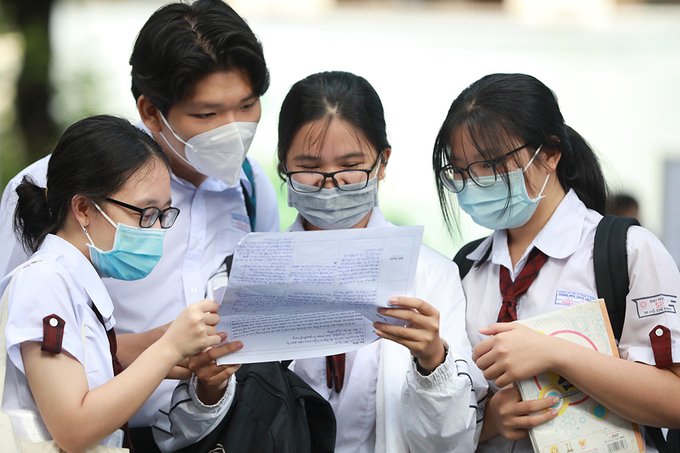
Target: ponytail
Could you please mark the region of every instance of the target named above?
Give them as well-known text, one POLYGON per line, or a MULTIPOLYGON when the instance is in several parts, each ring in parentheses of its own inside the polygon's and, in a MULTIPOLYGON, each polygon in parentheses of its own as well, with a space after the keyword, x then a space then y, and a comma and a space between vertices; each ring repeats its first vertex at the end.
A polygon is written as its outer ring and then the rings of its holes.
POLYGON ((15 231, 20 238, 24 250, 31 253, 35 252, 39 247, 47 234, 49 234, 54 228, 49 210, 46 189, 38 186, 27 176, 24 176, 16 191, 18 199, 14 215, 14 227, 15 231))
POLYGON ((19 197, 14 218, 14 227, 26 251, 35 252, 48 234, 57 233, 66 225, 73 197, 81 194, 96 203, 115 193, 122 188, 131 175, 151 162, 156 161, 168 165, 169 161, 159 145, 148 135, 124 119, 106 115, 99 115, 80 120, 68 128, 60 138, 50 158, 47 170, 47 189, 39 187, 26 176, 16 190, 19 197))
POLYGON ((560 182, 565 191, 573 189, 579 198, 587 207, 604 215, 607 207, 608 191, 605 179, 598 159, 591 147, 584 138, 569 126, 565 126, 567 137, 566 149, 562 150, 562 155, 557 168, 557 175, 560 182))

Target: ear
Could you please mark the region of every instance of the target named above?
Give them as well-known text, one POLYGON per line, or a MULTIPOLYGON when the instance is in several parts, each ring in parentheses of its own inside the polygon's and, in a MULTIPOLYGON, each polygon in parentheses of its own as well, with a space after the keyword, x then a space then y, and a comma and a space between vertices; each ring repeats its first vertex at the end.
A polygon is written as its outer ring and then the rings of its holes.
POLYGON ((148 129, 152 132, 159 133, 161 130, 161 119, 159 110, 152 104, 150 100, 141 94, 137 101, 138 111, 142 120, 148 129))
POLYGON ((554 172, 556 169, 561 158, 561 152, 553 148, 544 146, 541 151, 545 153, 545 158, 543 162, 543 165, 548 168, 550 172, 554 172))
POLYGON ((386 166, 390 158, 391 154, 391 148, 385 148, 382 153, 381 162, 379 168, 379 170, 377 176, 379 181, 384 179, 386 174, 386 166))
POLYGON ((79 223, 83 227, 88 228, 90 224, 94 214, 93 210, 95 209, 91 201, 86 197, 82 195, 75 195, 71 201, 71 209, 74 216, 79 223))

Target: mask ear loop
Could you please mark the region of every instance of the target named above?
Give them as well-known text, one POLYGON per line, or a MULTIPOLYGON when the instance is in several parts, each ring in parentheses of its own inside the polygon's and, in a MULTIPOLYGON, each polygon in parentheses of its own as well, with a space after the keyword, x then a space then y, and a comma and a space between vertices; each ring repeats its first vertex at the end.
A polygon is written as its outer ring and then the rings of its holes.
MULTIPOLYGON (((191 148, 195 153, 196 151, 195 147, 189 144, 183 140, 175 133, 162 113, 159 110, 160 117, 171 132, 175 138, 187 147, 191 148)), ((170 148, 180 159, 193 168, 193 165, 184 157, 180 155, 177 151, 170 143, 167 139, 161 129, 160 134, 165 142, 170 148)))
MULTIPOLYGON (((549 172, 547 176, 539 194, 536 198, 532 199, 532 201, 537 201, 545 197, 545 195, 542 195, 545 188, 549 179, 550 174, 549 172)), ((522 171, 524 173, 528 168, 534 160, 542 148, 543 145, 540 145, 532 157, 529 162, 522 171)))

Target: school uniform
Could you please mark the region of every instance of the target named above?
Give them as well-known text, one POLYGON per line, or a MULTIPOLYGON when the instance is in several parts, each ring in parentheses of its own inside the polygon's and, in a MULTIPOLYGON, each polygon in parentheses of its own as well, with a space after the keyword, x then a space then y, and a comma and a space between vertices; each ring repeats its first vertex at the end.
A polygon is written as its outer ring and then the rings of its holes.
MULTIPOLYGON (((11 418, 15 434, 30 442, 38 442, 52 439, 40 415, 27 380, 20 349, 21 343, 28 341, 44 342, 44 317, 55 326, 59 325, 58 319, 63 320, 63 336, 61 340, 61 353, 67 352, 83 365, 90 391, 114 378, 111 351, 106 331, 115 325, 112 302, 96 270, 85 256, 70 243, 54 235, 48 235, 40 248, 32 257, 40 260, 27 265, 19 273, 10 286, 8 297, 8 320, 5 334, 7 351, 6 374, 2 410, 11 418), (92 308, 93 303, 100 312, 104 325, 97 318, 92 308)), ((119 429, 99 444, 114 447, 122 447, 123 432, 119 429)), ((4 293, 14 271, 0 281, 0 293, 4 293)))
MULTIPOLYGON (((505 230, 496 231, 467 257, 478 261, 483 257, 488 247, 492 247, 489 259, 478 267, 474 265, 462 282, 469 305, 466 318, 468 334, 473 347, 487 338, 476 330, 496 322, 502 303, 499 282, 500 266, 507 267, 512 281, 521 272, 532 249, 536 247, 549 257, 526 293, 518 298, 516 319, 524 319, 561 309, 573 305, 597 299, 593 262, 593 248, 596 228, 602 216, 584 205, 572 189, 567 194, 548 222, 538 234, 514 268, 511 263, 505 230)), ((680 272, 671 257, 659 240, 645 228, 634 226, 629 229, 627 240, 628 268, 630 283, 626 306, 625 322, 619 345, 620 358, 655 366, 659 353, 653 350, 649 334, 656 334, 660 325, 670 330, 672 363, 680 363, 680 318, 677 312, 677 297, 680 292, 680 272)), ((510 453, 533 452, 529 439, 513 442, 498 436, 480 445, 477 452, 510 453)), ((490 392, 495 393, 498 389, 493 382, 489 382, 490 392)), ((657 452, 647 441, 647 452, 657 452)))
MULTIPOLYGON (((106 278, 104 283, 116 307, 117 334, 141 333, 172 321, 189 305, 205 298, 206 284, 227 256, 233 254, 236 245, 251 229, 241 182, 250 194, 253 188, 242 170, 239 183, 232 187, 210 176, 197 187, 171 173, 171 187, 172 205, 180 209, 181 213, 172 228, 167 230, 164 240, 163 256, 149 276, 136 281, 123 281, 106 278)), ((221 401, 214 405, 206 406, 195 395, 195 382, 168 380, 163 381, 143 406, 130 421, 130 427, 148 427, 155 424, 154 435, 162 450, 171 451, 196 442, 221 422, 230 405, 233 392, 228 389, 221 401)), ((27 258, 12 230, 12 219, 17 197, 15 190, 24 175, 30 175, 38 186, 45 187, 49 155, 28 167, 10 181, 3 194, 0 212, 0 239, 4 245, 0 258, 0 273, 4 274, 27 258)), ((279 231, 278 205, 275 192, 264 170, 254 159, 248 158, 253 170, 256 202, 256 231, 279 231)), ((233 389, 236 380, 233 376, 228 388, 233 389)), ((149 132, 141 122, 137 127, 149 132)))
MULTIPOLYGON (((381 339, 369 345, 346 354, 344 386, 340 392, 327 388, 326 357, 297 360, 292 365, 296 373, 331 403, 337 419, 336 453, 364 453, 373 452, 453 452, 468 453, 474 450, 479 434, 477 420, 482 415, 477 401, 482 401, 486 393, 486 381, 471 359, 471 348, 463 327, 465 300, 462 292, 456 264, 427 247, 421 246, 415 285, 415 296, 433 305, 440 313, 440 334, 450 347, 445 362, 428 376, 422 376, 417 370, 409 349, 389 340, 381 339)), ((374 207, 367 228, 391 226, 378 208, 374 207)), ((303 231, 303 218, 300 215, 288 231, 303 231)))

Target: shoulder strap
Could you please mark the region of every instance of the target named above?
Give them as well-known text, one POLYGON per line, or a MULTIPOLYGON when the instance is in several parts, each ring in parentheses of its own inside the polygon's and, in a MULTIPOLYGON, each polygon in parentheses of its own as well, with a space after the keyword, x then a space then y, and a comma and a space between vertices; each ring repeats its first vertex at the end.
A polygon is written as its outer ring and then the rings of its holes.
POLYGON ((618 342, 621 335, 625 319, 626 305, 626 299, 629 289, 629 282, 627 254, 627 234, 629 226, 640 225, 635 218, 605 215, 598 225, 596 231, 594 244, 593 257, 596 286, 598 296, 604 299, 615 336, 618 342))
MULTIPOLYGON (((467 258, 467 255, 473 252, 487 237, 483 237, 472 241, 466 244, 458 251, 453 260, 458 266, 461 282, 467 274, 468 274, 474 263, 474 261, 467 258)), ((487 260, 490 254, 491 248, 490 246, 481 260, 482 262, 487 260)))
MULTIPOLYGON (((639 222, 634 218, 611 215, 605 215, 598 225, 596 231, 593 254, 593 258, 597 292, 598 296, 604 299, 616 341, 620 340, 625 320, 626 304, 626 298, 629 291, 629 280, 627 254, 627 234, 629 227, 634 225, 639 226, 639 222)), ((656 427, 644 426, 647 432, 660 453, 680 453, 680 430, 669 430, 667 443, 660 428, 656 427)))
POLYGON ((242 164, 242 168, 252 188, 250 192, 246 189, 245 185, 241 182, 247 214, 250 220, 251 227, 251 231, 255 231, 256 219, 256 190, 253 171, 252 167, 247 157, 242 164))

